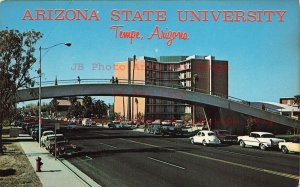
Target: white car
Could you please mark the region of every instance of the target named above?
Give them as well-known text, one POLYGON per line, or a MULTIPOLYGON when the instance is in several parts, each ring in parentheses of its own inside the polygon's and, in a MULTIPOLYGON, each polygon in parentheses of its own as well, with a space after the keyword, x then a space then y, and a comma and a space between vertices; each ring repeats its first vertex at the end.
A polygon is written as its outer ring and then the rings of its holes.
POLYGON ((92 126, 93 122, 90 118, 84 118, 82 121, 82 126, 92 126))
POLYGON ((47 136, 44 144, 46 149, 49 150, 50 150, 52 145, 53 147, 55 143, 55 138, 57 143, 61 142, 65 142, 65 139, 63 134, 56 134, 56 137, 55 134, 51 134, 53 135, 49 135, 47 136))
POLYGON ((240 146, 242 147, 249 146, 254 147, 258 147, 262 150, 266 150, 268 148, 274 147, 278 147, 279 142, 285 142, 285 140, 283 139, 275 138, 274 134, 267 132, 252 132, 251 131, 250 136, 238 136, 238 141, 240 146))
POLYGON ((49 131, 45 131, 42 133, 41 140, 41 145, 44 146, 45 146, 45 142, 47 138, 48 135, 52 135, 55 133, 51 130, 49 131))
POLYGON ((217 145, 221 143, 219 139, 218 139, 213 131, 205 130, 201 130, 203 131, 199 131, 195 136, 191 137, 190 136, 190 140, 192 144, 199 143, 203 144, 204 146, 209 145, 217 145))
POLYGON ((294 152, 298 152, 299 154, 300 150, 300 138, 296 138, 291 142, 280 142, 279 145, 279 149, 281 149, 283 153, 294 152))

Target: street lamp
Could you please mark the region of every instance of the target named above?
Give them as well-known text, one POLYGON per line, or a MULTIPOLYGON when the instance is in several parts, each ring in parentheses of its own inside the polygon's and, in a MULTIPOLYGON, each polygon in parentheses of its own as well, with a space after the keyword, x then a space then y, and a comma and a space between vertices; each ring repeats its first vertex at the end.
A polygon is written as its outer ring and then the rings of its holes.
MULTIPOLYGON (((194 74, 193 77, 193 90, 195 93, 196 89, 196 85, 199 80, 199 78, 198 74, 194 74)), ((192 121, 193 119, 193 124, 195 124, 195 121, 196 117, 195 119, 196 111, 195 113, 196 108, 194 103, 193 106, 193 117, 192 121)))
POLYGON ((42 57, 41 52, 43 50, 47 50, 55 47, 60 45, 64 45, 68 47, 72 46, 71 45, 71 43, 60 43, 56 44, 52 46, 46 48, 42 48, 42 46, 39 47, 39 56, 40 54, 39 63, 39 71, 38 69, 39 77, 39 109, 38 107, 39 111, 39 140, 38 138, 39 142, 39 146, 41 147, 41 140, 40 142, 41 136, 41 77, 42 73, 41 68, 42 57))

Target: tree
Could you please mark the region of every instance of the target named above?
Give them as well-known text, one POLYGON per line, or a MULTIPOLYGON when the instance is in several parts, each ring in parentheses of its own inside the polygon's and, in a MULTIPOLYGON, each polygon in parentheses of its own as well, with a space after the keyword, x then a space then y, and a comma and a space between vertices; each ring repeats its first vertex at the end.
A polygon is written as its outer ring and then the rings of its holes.
POLYGON ((93 108, 93 114, 95 114, 100 118, 101 118, 106 115, 107 115, 108 106, 107 106, 103 100, 97 100, 94 105, 93 108))
POLYGON ((246 131, 249 135, 255 128, 256 127, 257 121, 255 118, 251 117, 249 117, 246 121, 246 127, 245 125, 246 131))
POLYGON ((93 110, 93 101, 91 97, 89 96, 84 96, 83 100, 83 104, 84 108, 85 109, 83 113, 84 117, 90 118, 92 116, 93 110))
POLYGON ((81 102, 75 102, 75 104, 70 106, 68 110, 68 112, 67 116, 70 117, 74 117, 78 118, 83 116, 84 107, 79 103, 81 102))
POLYGON ((75 104, 77 101, 77 97, 75 96, 73 97, 69 97, 68 100, 70 101, 71 105, 75 105, 75 104))
POLYGON ((59 103, 56 98, 53 98, 50 102, 50 112, 51 110, 50 114, 54 113, 55 116, 56 112, 57 114, 58 108, 59 103))
POLYGON ((1 30, 0 33, 0 96, 1 94, 0 103, 0 154, 3 154, 2 143, 2 131, 4 123, 13 119, 16 112, 16 101, 17 97, 16 93, 19 88, 26 87, 30 87, 33 81, 30 77, 29 71, 32 69, 32 65, 36 62, 36 58, 34 56, 35 48, 34 46, 36 43, 43 35, 39 32, 33 31, 21 32, 17 30, 1 30))

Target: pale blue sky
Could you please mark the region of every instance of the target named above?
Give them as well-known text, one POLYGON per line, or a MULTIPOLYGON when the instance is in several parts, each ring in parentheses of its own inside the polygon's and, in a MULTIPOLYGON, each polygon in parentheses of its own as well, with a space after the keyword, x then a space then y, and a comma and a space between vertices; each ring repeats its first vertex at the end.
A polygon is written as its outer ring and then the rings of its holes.
POLYGON ((194 55, 212 55, 219 59, 229 60, 229 95, 251 101, 271 101, 278 102, 280 97, 291 97, 300 93, 299 80, 300 71, 299 58, 299 6, 297 0, 267 0, 263 1, 253 0, 243 1, 233 0, 216 0, 214 1, 143 1, 139 2, 131 1, 117 1, 113 2, 105 1, 80 1, 75 2, 63 1, 29 2, 7 1, 0 4, 0 29, 17 29, 24 31, 33 29, 44 33, 44 37, 37 46, 48 47, 59 42, 72 42, 72 47, 68 48, 60 46, 43 53, 43 81, 54 80, 56 75, 60 79, 75 79, 79 74, 81 78, 111 78, 114 70, 108 71, 92 70, 92 64, 97 63, 104 65, 111 65, 117 61, 122 61, 134 55, 141 56, 194 55), (276 21, 268 23, 244 23, 202 22, 186 22, 182 23, 178 21, 176 11, 180 10, 237 10, 288 10, 282 23, 276 21), (34 10, 38 8, 47 9, 53 8, 74 9, 94 9, 99 11, 100 21, 26 21, 21 20, 26 9, 34 10), (124 25, 124 30, 139 30, 146 37, 151 33, 157 24, 162 30, 167 27, 171 30, 185 31, 189 33, 189 41, 175 40, 171 46, 167 46, 165 40, 134 40, 132 45, 128 40, 116 39, 114 31, 108 28, 112 25, 124 25), (150 9, 167 11, 167 22, 138 22, 126 22, 120 21, 114 22, 110 20, 110 12, 114 9, 128 9, 137 10, 150 9), (80 71, 70 69, 74 63, 84 64, 84 70, 80 71))

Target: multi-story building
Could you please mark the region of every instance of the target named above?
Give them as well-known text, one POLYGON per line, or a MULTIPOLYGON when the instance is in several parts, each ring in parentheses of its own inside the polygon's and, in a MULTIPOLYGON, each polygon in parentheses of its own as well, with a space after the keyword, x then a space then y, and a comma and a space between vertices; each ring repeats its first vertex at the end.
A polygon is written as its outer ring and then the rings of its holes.
MULTIPOLYGON (((140 57, 135 60, 131 59, 127 61, 115 63, 114 68, 115 67, 114 77, 119 79, 119 82, 128 81, 129 74, 130 76, 131 82, 136 83, 175 87, 193 92, 193 90, 210 94, 221 95, 227 97, 228 95, 228 61, 222 60, 217 60, 212 56, 194 56, 161 56, 157 58, 145 57, 140 57), (128 71, 128 66, 130 66, 130 71, 128 71)), ((128 119, 136 119, 138 113, 141 113, 145 119, 183 119, 187 116, 191 116, 193 107, 189 104, 153 98, 140 98, 130 97, 132 98, 116 96, 114 97, 115 111, 116 112, 128 119)), ((196 117, 196 121, 199 121, 201 117, 198 113, 202 108, 198 106, 195 111, 196 117)))

